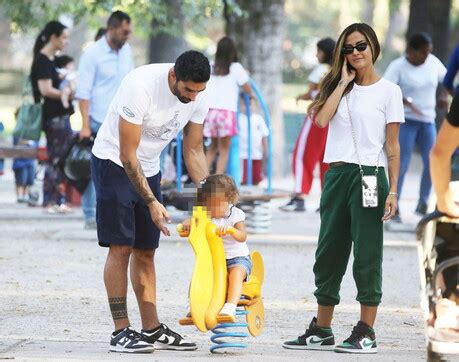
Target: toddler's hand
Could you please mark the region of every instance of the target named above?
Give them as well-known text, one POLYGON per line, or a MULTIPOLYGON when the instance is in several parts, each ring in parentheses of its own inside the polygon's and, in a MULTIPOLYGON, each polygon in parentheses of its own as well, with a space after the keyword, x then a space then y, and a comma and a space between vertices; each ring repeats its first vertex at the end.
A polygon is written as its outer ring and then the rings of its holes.
POLYGON ((221 237, 222 236, 230 234, 231 236, 235 232, 235 228, 233 227, 224 226, 222 227, 217 227, 216 231, 216 235, 221 237))
POLYGON ((190 219, 186 219, 182 224, 178 224, 177 227, 177 231, 178 231, 180 236, 182 237, 186 237, 189 235, 191 227, 191 221, 190 219))
POLYGON ((229 227, 225 226, 220 226, 222 227, 217 227, 216 231, 216 235, 220 237, 228 234, 229 233, 228 231, 229 227))

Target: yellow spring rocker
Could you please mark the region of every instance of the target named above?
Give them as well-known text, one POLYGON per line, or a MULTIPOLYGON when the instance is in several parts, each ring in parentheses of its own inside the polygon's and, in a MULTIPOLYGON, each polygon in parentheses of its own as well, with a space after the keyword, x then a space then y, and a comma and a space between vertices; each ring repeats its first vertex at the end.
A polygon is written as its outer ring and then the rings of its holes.
POLYGON ((177 229, 181 237, 187 237, 193 249, 196 258, 189 292, 189 300, 191 316, 179 320, 180 325, 194 325, 202 332, 213 331, 211 341, 215 344, 210 347, 211 352, 227 348, 245 348, 248 344, 228 342, 226 338, 241 338, 248 337, 248 333, 242 332, 229 331, 230 328, 248 328, 249 333, 255 337, 261 334, 264 327, 264 309, 261 292, 264 276, 263 260, 261 254, 255 251, 250 254, 253 265, 252 272, 244 284, 236 315, 245 315, 246 321, 238 324, 233 316, 219 316, 219 312, 225 303, 227 290, 227 272, 226 261, 222 239, 216 233, 216 227, 211 221, 204 207, 194 207, 189 234, 183 231, 181 224, 177 225, 177 229))

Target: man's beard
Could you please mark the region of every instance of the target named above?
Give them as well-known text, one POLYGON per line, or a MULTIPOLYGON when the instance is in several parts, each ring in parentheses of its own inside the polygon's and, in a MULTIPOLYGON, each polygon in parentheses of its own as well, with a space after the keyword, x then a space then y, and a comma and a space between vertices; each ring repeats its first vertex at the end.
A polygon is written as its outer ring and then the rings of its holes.
POLYGON ((183 97, 180 93, 177 86, 177 81, 174 85, 173 90, 173 94, 177 97, 180 102, 186 104, 192 101, 188 98, 187 97, 183 97))
POLYGON ((124 45, 126 42, 127 41, 119 40, 115 37, 114 37, 112 38, 111 39, 112 44, 116 46, 119 49, 121 49, 124 45))

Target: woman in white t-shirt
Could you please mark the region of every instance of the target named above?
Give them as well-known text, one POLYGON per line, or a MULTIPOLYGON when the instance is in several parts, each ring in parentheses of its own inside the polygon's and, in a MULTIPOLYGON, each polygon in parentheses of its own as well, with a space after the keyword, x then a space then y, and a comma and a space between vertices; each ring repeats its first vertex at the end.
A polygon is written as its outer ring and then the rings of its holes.
POLYGON ((337 352, 358 353, 377 353, 375 333, 373 327, 382 293, 383 221, 390 220, 397 208, 397 182, 399 171, 399 128, 404 119, 401 90, 398 86, 382 78, 376 73, 374 64, 380 53, 380 46, 374 30, 366 24, 356 23, 347 27, 338 38, 331 70, 322 81, 319 93, 308 109, 314 114, 316 124, 320 127, 329 126, 324 160, 330 167, 325 176, 324 186, 320 204, 321 226, 314 267, 316 289, 314 293, 318 304, 317 317, 313 318, 306 333, 296 339, 282 344, 287 349, 333 349, 337 352), (336 347, 331 326, 334 308, 340 302, 339 293, 341 282, 347 267, 351 249, 354 257, 353 274, 357 289, 357 300, 360 304, 360 318, 348 339, 336 347), (387 181, 385 169, 388 165, 390 183, 387 181))
POLYGON ((218 43, 211 78, 207 85, 208 103, 210 107, 209 112, 205 120, 203 133, 205 137, 211 137, 211 144, 206 154, 208 166, 210 169, 218 152, 218 158, 215 173, 220 174, 225 173, 232 137, 237 134, 237 123, 236 116, 239 93, 241 87, 244 92, 251 94, 251 88, 249 82, 249 75, 238 61, 238 57, 236 47, 232 39, 228 37, 224 37, 218 43))
MULTIPOLYGON (((422 215, 426 213, 428 200, 431 190, 431 186, 429 154, 435 142, 436 134, 435 120, 436 112, 436 91, 439 84, 443 82, 447 70, 438 58, 431 54, 432 46, 432 41, 429 35, 425 33, 419 33, 411 36, 408 42, 406 54, 391 62, 383 77, 400 86, 404 101, 406 123, 401 126, 400 133, 400 149, 401 159, 400 176, 398 182, 398 195, 401 195, 405 175, 416 143, 419 147, 423 162, 423 170, 421 178, 418 203, 415 212, 422 215)), ((402 222, 398 212, 393 221, 402 222)), ((446 90, 443 95, 447 97, 446 90)))
MULTIPOLYGON (((235 320, 236 308, 242 293, 243 282, 249 277, 252 269, 252 263, 246 241, 247 235, 245 224, 245 213, 234 205, 237 201, 238 195, 238 190, 233 180, 230 176, 222 174, 216 174, 207 177, 202 183, 201 187, 198 192, 198 200, 199 204, 205 206, 210 215, 212 221, 217 227, 216 234, 222 238, 225 254, 228 273, 228 286, 226 302, 220 312, 220 315, 230 316, 233 321, 235 320)), ((183 221, 182 228, 183 236, 190 231, 191 219, 183 221)))
MULTIPOLYGON (((325 173, 328 169, 328 165, 323 162, 326 140, 328 131, 328 127, 320 128, 315 125, 310 117, 306 115, 303 125, 296 141, 292 157, 292 168, 294 176, 294 195, 287 204, 279 208, 284 211, 306 211, 304 198, 308 195, 311 189, 314 176, 314 170, 317 164, 320 163, 320 178, 322 187, 325 173)), ((308 78, 309 84, 309 88, 307 92, 296 97, 296 100, 313 100, 319 91, 319 86, 321 81, 330 68, 333 58, 333 53, 335 46, 335 41, 330 38, 323 38, 317 44, 317 52, 316 56, 320 64, 314 68, 308 78)))

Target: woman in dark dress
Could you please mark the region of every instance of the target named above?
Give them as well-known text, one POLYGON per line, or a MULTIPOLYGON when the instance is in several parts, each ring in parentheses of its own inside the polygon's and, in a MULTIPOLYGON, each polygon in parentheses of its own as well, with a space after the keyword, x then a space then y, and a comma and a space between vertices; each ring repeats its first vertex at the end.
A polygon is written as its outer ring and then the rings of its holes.
POLYGON ((34 47, 34 56, 31 71, 31 80, 35 102, 43 101, 42 115, 43 129, 46 133, 48 157, 43 186, 43 206, 48 208, 49 213, 64 213, 72 210, 66 205, 65 180, 57 166, 57 162, 66 150, 73 134, 70 124, 70 116, 73 112, 73 107, 64 108, 61 101, 61 90, 59 90, 60 79, 54 61, 55 55, 64 48, 68 41, 69 31, 63 24, 57 21, 50 21, 44 28, 37 37, 34 47))

